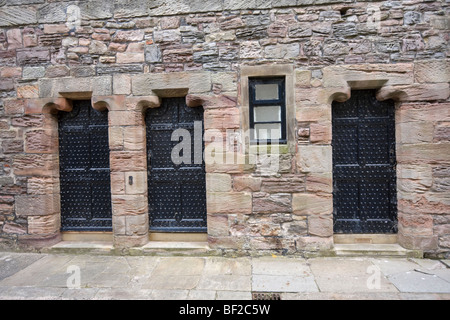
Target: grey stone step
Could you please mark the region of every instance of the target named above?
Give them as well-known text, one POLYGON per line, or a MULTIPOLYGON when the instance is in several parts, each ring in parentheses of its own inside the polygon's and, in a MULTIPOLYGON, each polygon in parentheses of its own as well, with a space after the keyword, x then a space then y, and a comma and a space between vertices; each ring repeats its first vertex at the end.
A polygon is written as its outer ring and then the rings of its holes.
POLYGON ((178 242, 152 241, 141 247, 130 248, 124 251, 123 251, 114 247, 111 241, 62 241, 50 247, 44 248, 41 252, 46 253, 84 254, 103 254, 110 255, 119 254, 142 255, 184 255, 188 256, 193 255, 209 255, 214 254, 215 251, 210 249, 207 242, 178 242))
POLYGON ((158 241, 150 241, 145 245, 141 247, 133 248, 129 249, 130 255, 187 255, 185 256, 194 255, 207 255, 212 254, 207 242, 186 242, 158 241))
POLYGON ((50 247, 42 249, 42 252, 47 253, 56 253, 79 254, 114 254, 114 247, 112 242, 106 241, 88 241, 84 242, 80 241, 62 241, 50 247))
POLYGON ((423 252, 419 250, 409 250, 404 248, 397 244, 334 244, 334 250, 337 256, 349 257, 360 256, 374 256, 397 257, 408 257, 423 258, 423 252))

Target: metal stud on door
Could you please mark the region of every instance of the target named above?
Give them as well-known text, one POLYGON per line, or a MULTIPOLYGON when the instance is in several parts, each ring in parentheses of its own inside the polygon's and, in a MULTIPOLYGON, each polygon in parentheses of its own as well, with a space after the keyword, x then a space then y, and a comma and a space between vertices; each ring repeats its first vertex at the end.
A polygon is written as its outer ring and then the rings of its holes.
POLYGON ((350 100, 342 103, 333 102, 332 110, 333 154, 333 185, 334 233, 397 233, 397 215, 395 141, 395 108, 393 100, 381 101, 376 100, 374 90, 358 90, 352 91, 350 100))
POLYGON ((165 232, 206 232, 206 199, 205 170, 204 163, 195 163, 194 159, 199 157, 194 153, 203 152, 203 141, 194 141, 194 132, 195 122, 203 122, 203 107, 191 108, 186 106, 184 98, 169 98, 163 99, 161 107, 147 110, 146 118, 148 165, 148 185, 150 230, 165 232), (191 147, 182 152, 191 152, 185 157, 191 161, 175 164, 172 158, 172 149, 183 140, 172 141, 172 133, 178 129, 183 129, 189 131, 191 147), (200 150, 196 144, 201 143, 200 150))

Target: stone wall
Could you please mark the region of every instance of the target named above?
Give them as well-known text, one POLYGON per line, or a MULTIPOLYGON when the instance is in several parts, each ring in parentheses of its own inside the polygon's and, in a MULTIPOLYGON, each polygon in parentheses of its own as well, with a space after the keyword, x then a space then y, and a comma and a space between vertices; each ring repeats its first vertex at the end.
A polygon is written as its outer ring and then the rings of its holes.
MULTIPOLYGON (((37 244, 59 241, 59 193, 57 124, 55 113, 70 109, 70 99, 92 99, 94 108, 109 108, 114 236, 116 246, 142 245, 147 241, 145 141, 142 116, 146 108, 158 106, 158 97, 187 95, 188 106, 203 105, 205 109, 205 129, 238 131, 246 128, 248 121, 244 65, 254 67, 257 74, 275 72, 280 65, 293 88, 288 105, 293 110, 288 147, 278 150, 279 168, 275 175, 264 174, 269 156, 258 154, 255 163, 207 164, 208 239, 211 247, 226 250, 276 250, 290 253, 333 249, 331 101, 348 99, 351 89, 376 88, 380 99, 396 99, 396 113, 399 243, 408 248, 423 250, 431 255, 449 256, 450 249, 449 148, 450 124, 448 43, 449 33, 448 3, 441 1, 269 0, 265 1, 217 0, 212 1, 136 0, 104 1, 0 0, 0 241, 9 247, 17 242, 37 244), (128 191, 125 179, 130 174, 143 185, 128 191)), ((223 151, 238 150, 238 158, 248 159, 248 149, 237 134, 223 151)))

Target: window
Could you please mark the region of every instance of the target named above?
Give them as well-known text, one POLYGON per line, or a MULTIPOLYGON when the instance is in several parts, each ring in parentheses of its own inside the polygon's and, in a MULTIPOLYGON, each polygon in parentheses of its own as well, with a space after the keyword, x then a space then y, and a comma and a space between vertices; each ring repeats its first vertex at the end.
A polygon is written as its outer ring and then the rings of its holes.
POLYGON ((269 144, 278 143, 287 143, 286 132, 286 116, 285 81, 284 77, 278 77, 274 78, 249 78, 249 105, 251 137, 252 143, 262 144, 265 143, 269 144))

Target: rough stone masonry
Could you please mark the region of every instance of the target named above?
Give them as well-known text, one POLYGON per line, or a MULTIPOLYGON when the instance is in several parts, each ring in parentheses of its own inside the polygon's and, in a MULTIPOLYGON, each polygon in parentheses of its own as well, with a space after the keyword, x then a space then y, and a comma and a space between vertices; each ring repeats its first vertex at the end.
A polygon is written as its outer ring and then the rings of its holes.
MULTIPOLYGON (((422 250, 429 256, 450 257, 450 174, 449 29, 449 2, 428 0, 383 1, 335 0, 176 0, 118 0, 114 1, 0 0, 0 245, 11 248, 19 244, 40 247, 61 241, 57 113, 71 110, 71 100, 90 99, 94 108, 109 111, 109 136, 114 246, 122 248, 144 245, 148 240, 147 170, 143 116, 146 108, 159 106, 161 97, 185 95, 188 105, 205 107, 205 129, 216 129, 222 132, 248 129, 248 77, 281 75, 286 78, 288 145, 279 151, 280 165, 277 174, 264 175, 267 156, 259 155, 255 164, 214 164, 206 166, 208 242, 211 248, 249 252, 272 250, 288 253, 325 252, 333 248, 333 208, 331 102, 347 100, 352 89, 378 89, 377 98, 396 100, 397 197, 398 201, 398 243, 406 248, 422 250), (131 189, 125 182, 131 174, 137 183, 131 189)), ((226 150, 242 150, 241 140, 230 139, 226 150)))

